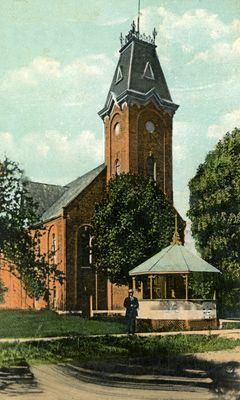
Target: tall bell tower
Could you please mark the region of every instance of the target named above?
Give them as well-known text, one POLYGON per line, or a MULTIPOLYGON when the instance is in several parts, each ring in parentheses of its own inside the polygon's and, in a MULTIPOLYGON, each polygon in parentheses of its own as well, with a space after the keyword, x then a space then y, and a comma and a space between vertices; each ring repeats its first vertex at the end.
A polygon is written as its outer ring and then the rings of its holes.
POLYGON ((99 113, 104 122, 105 132, 105 161, 107 168, 107 179, 122 172, 129 172, 144 176, 153 178, 165 194, 169 201, 173 202, 172 161, 172 123, 174 114, 178 107, 172 100, 156 51, 155 39, 157 34, 155 28, 151 37, 139 33, 139 22, 137 28, 133 21, 130 32, 124 37, 121 33, 120 41, 121 46, 119 59, 107 97, 104 107, 99 113))

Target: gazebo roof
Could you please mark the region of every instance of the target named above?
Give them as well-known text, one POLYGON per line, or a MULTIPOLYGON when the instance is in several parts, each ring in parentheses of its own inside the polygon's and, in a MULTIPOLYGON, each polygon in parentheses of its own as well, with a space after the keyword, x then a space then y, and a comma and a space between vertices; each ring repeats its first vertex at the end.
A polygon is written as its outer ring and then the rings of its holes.
POLYGON ((141 264, 130 271, 129 274, 131 276, 139 275, 160 274, 173 274, 171 273, 180 274, 186 274, 196 272, 201 272, 220 273, 220 271, 205 261, 201 258, 187 250, 185 247, 180 244, 172 244, 150 258, 141 264))

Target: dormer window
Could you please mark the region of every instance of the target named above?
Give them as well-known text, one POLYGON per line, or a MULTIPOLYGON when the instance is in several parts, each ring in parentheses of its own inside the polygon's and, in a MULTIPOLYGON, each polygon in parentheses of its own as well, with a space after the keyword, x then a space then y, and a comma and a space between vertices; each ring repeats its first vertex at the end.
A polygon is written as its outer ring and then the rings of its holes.
POLYGON ((151 64, 148 62, 147 62, 144 70, 143 77, 150 79, 155 80, 155 78, 152 68, 151 64))
POLYGON ((123 79, 122 68, 121 66, 118 66, 117 74, 115 84, 116 84, 122 80, 123 79))

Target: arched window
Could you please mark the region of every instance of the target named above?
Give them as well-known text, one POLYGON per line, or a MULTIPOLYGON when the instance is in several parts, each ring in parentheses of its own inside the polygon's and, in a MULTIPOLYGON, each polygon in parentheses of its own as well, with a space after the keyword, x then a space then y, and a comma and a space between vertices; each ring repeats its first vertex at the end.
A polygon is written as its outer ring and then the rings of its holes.
POLYGON ((56 236, 54 232, 52 235, 52 250, 54 256, 56 253, 56 236))
POLYGON ((146 168, 147 176, 150 178, 154 179, 156 182, 156 162, 153 155, 152 156, 151 152, 147 158, 147 163, 146 168))
POLYGON ((92 242, 91 229, 88 225, 80 227, 78 237, 78 263, 80 267, 89 267, 92 263, 92 245, 91 247, 92 242))
POLYGON ((115 173, 116 175, 120 175, 121 171, 121 166, 120 161, 121 160, 117 159, 115 161, 115 173))
POLYGON ((56 243, 56 236, 54 232, 52 235, 52 256, 55 263, 56 255, 57 248, 56 243))

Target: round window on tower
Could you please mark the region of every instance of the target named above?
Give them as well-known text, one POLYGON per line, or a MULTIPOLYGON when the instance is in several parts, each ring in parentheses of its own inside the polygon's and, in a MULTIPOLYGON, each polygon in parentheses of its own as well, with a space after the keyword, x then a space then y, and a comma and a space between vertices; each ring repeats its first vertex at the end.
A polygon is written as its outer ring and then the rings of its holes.
POLYGON ((145 125, 146 130, 150 133, 153 133, 155 130, 155 126, 153 122, 151 121, 147 121, 145 125))
POLYGON ((119 135, 121 130, 119 121, 118 123, 115 124, 114 129, 114 133, 118 136, 119 135))

